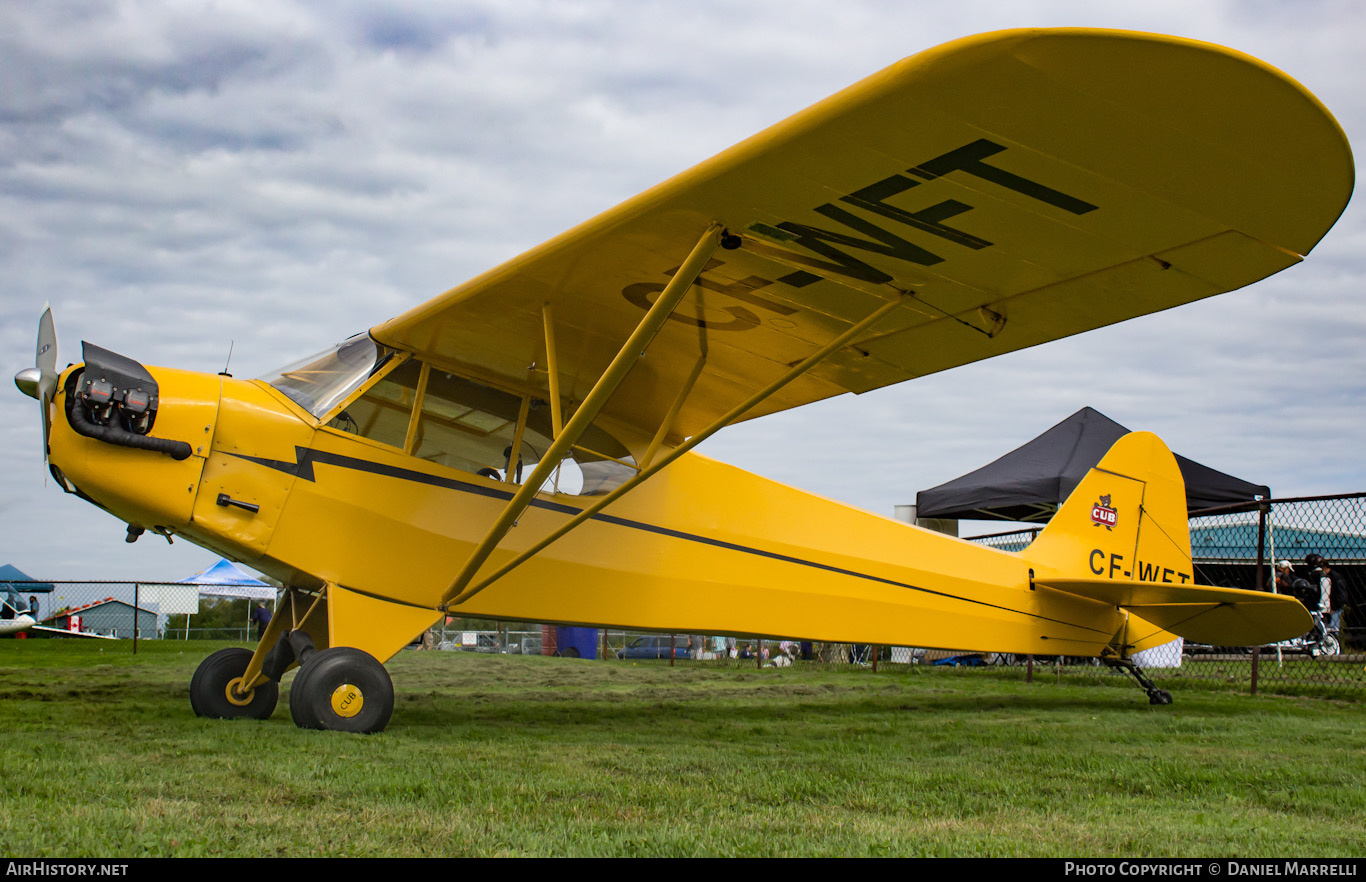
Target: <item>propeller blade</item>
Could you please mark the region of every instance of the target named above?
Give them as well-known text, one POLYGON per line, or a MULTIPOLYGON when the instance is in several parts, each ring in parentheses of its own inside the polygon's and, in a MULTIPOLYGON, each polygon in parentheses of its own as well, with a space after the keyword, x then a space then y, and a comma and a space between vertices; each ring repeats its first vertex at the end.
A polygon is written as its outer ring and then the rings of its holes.
POLYGON ((51 419, 50 412, 50 405, 55 392, 58 376, 56 368, 57 360, 56 335, 50 305, 45 304, 44 312, 40 318, 35 355, 35 365, 39 371, 38 392, 42 420, 44 465, 47 466, 51 419))
POLYGON ((40 318, 35 356, 35 366, 40 370, 39 392, 42 397, 50 399, 55 391, 58 374, 56 369, 57 359, 56 336, 50 305, 45 304, 44 312, 40 318))

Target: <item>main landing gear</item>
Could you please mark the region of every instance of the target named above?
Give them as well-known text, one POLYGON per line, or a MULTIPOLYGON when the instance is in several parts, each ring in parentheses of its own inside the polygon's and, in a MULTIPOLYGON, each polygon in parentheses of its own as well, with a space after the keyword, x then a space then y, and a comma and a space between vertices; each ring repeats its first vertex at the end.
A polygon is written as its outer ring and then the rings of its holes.
POLYGON ((394 692, 391 680, 383 665, 363 650, 350 647, 336 647, 315 652, 304 660, 290 687, 290 711, 295 724, 302 728, 364 733, 378 732, 387 725, 394 707, 394 692))
POLYGON ((394 707, 393 684, 383 664, 365 651, 348 646, 317 650, 308 635, 298 630, 282 636, 267 655, 260 672, 247 688, 246 674, 254 653, 244 648, 228 648, 212 654, 202 662, 192 679, 190 689, 191 705, 197 716, 227 719, 240 718, 266 719, 271 716, 278 702, 278 680, 296 659, 301 663, 289 689, 290 713, 296 725, 302 728, 362 733, 380 732, 387 725, 394 707))
POLYGON ((1171 705, 1172 697, 1170 693, 1157 687, 1131 660, 1106 657, 1102 659, 1108 667, 1120 669, 1132 676, 1144 690, 1148 697, 1151 705, 1171 705))
POLYGON ((416 634, 428 629, 439 612, 390 602, 328 583, 321 589, 286 588, 255 652, 242 648, 224 649, 205 658, 191 680, 190 695, 193 711, 200 717, 266 719, 275 711, 279 696, 279 685, 287 673, 298 667, 287 691, 291 717, 300 728, 362 733, 380 732, 390 720, 395 704, 394 686, 380 658, 389 658, 416 634))
POLYGON ((243 677, 253 656, 252 652, 244 648, 227 648, 211 654, 200 665, 193 676, 190 686, 190 697, 192 708, 197 716, 227 719, 243 717, 266 720, 274 711, 278 701, 278 683, 269 680, 251 689, 244 689, 243 677))

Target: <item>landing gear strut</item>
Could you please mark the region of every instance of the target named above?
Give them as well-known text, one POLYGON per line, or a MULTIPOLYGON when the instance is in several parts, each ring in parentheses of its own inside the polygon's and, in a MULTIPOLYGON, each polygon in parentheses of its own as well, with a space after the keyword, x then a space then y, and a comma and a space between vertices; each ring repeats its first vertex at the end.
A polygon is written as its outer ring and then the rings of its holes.
POLYGON ((1107 657, 1103 659, 1106 665, 1112 668, 1120 669, 1132 676, 1144 690, 1148 697, 1151 705, 1168 705, 1172 703, 1172 697, 1170 693, 1157 687, 1133 662, 1127 659, 1116 659, 1107 657))

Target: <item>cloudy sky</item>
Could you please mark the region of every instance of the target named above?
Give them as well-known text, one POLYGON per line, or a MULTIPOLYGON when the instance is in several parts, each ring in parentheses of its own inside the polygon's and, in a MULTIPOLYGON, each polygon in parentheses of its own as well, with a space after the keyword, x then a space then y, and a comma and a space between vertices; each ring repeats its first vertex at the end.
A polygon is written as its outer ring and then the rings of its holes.
MULTIPOLYGON (((489 0, 296 3, 15 0, 0 5, 0 330, 7 375, 31 365, 36 325, 44 300, 53 304, 63 365, 89 340, 144 362, 215 372, 232 352, 232 373, 252 377, 364 330, 522 251, 906 55, 975 32, 1022 26, 1084 25, 1160 32, 1224 44, 1267 60, 1302 82, 1332 110, 1354 144, 1366 144, 1366 5, 1352 0, 1180 0, 945 3, 787 0, 661 2, 489 0)), ((887 515, 921 490, 983 465, 1088 404, 1133 429, 1154 430, 1180 453, 1288 496, 1365 490, 1366 210, 1354 203, 1305 264, 1234 294, 858 397, 849 396, 727 429, 701 451, 756 472, 887 515)), ((0 396, 0 559, 44 579, 177 579, 217 559, 192 545, 150 537, 126 546, 122 525, 44 479, 36 404, 12 389, 0 396)))

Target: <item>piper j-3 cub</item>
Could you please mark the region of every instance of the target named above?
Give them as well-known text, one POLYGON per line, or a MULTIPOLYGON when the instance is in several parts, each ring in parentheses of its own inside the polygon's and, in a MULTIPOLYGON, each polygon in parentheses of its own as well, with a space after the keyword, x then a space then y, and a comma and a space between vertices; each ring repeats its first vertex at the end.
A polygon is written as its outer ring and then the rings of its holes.
POLYGON ((991 550, 804 493, 690 452, 722 427, 843 393, 870 390, 1239 288, 1300 262, 1338 218, 1354 186, 1350 149, 1336 121, 1304 87, 1262 62, 1217 46, 1148 34, 1066 29, 1009 31, 961 39, 903 60, 527 253, 329 350, 254 381, 149 366, 86 343, 83 362, 58 373, 49 319, 42 322, 37 364, 15 379, 41 403, 50 470, 63 487, 128 522, 130 533, 178 534, 288 585, 259 647, 215 652, 200 665, 189 688, 198 715, 266 718, 276 708, 280 678, 297 666, 288 695, 298 726, 370 732, 388 724, 394 689, 382 662, 447 614, 725 634, 1096 657, 1126 665, 1159 704, 1170 700, 1127 661, 1134 652, 1174 638, 1248 646, 1306 632, 1309 616, 1293 598, 1195 584, 1181 475, 1159 439, 1139 432, 1120 440, 1029 548, 1017 554, 991 550))

